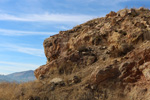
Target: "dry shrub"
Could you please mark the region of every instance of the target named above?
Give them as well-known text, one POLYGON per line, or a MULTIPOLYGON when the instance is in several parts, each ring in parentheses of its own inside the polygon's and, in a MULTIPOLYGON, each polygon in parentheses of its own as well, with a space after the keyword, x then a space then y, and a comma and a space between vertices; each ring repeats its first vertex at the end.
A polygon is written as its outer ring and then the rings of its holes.
POLYGON ((31 96, 33 96, 37 95, 42 88, 41 88, 43 84, 38 82, 32 81, 34 82, 20 83, 21 84, 17 83, 13 82, 15 83, 8 83, 6 82, 0 83, 0 100, 26 100, 31 96))

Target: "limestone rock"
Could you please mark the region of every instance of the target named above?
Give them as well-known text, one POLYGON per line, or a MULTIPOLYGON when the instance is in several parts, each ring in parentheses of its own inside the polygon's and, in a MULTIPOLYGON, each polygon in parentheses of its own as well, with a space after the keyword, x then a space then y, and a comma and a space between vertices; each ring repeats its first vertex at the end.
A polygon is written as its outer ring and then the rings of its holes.
POLYGON ((54 83, 57 84, 62 82, 64 81, 60 78, 53 78, 50 82, 50 83, 54 83))
POLYGON ((118 17, 119 16, 124 17, 127 15, 128 15, 128 9, 124 9, 117 12, 118 17))
POLYGON ((145 63, 139 67, 139 69, 142 73, 146 79, 146 80, 150 80, 150 62, 147 62, 145 63))

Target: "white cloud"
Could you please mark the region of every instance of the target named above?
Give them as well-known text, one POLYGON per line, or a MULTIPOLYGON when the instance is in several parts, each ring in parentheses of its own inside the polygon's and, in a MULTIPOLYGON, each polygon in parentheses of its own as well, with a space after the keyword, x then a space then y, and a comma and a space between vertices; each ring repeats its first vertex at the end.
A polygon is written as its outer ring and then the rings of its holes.
MULTIPOLYGON (((37 68, 39 65, 36 65, 36 64, 28 64, 29 63, 7 62, 7 61, 0 61, 0 64, 2 64, 2 65, 9 65, 9 66, 12 66, 12 67, 17 66, 20 67, 20 68, 22 69, 22 68, 31 68, 31 69, 34 69, 37 68), (21 67, 23 67, 21 68, 21 67)), ((17 68, 18 69, 18 68, 17 68)))
POLYGON ((43 14, 31 14, 19 15, 15 15, 5 14, 1 13, 0 16, 0 20, 5 20, 14 21, 18 21, 33 22, 70 22, 79 23, 87 21, 91 19, 95 18, 95 16, 85 15, 78 15, 62 14, 51 14, 47 13, 43 14))
POLYGON ((18 36, 31 35, 53 35, 58 33, 55 32, 39 32, 25 31, 12 30, 4 29, 0 29, 0 35, 14 36, 18 36))
POLYGON ((92 2, 99 3, 99 5, 107 6, 111 5, 109 6, 118 6, 119 3, 122 3, 130 1, 136 1, 134 0, 112 0, 114 1, 108 0, 88 0, 88 2, 92 2))
POLYGON ((6 51, 10 51, 19 52, 31 55, 35 56, 44 57, 44 50, 42 49, 40 49, 28 47, 21 46, 13 44, 0 44, 0 48, 1 48, 6 51))
POLYGON ((69 30, 69 27, 65 26, 56 26, 56 28, 64 30, 69 30))
POLYGON ((134 0, 115 0, 112 2, 117 3, 118 3, 130 1, 136 1, 134 0))

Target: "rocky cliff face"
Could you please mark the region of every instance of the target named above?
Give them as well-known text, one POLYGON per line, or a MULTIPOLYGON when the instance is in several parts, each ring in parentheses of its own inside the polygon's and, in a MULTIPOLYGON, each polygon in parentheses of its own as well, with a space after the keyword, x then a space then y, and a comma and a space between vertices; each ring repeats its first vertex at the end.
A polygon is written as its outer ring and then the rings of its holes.
POLYGON ((47 57, 47 61, 46 65, 43 65, 36 69, 34 73, 37 79, 44 84, 50 84, 51 88, 49 93, 53 96, 52 100, 150 100, 150 85, 149 87, 150 79, 150 17, 150 9, 140 8, 138 9, 124 9, 117 12, 111 12, 104 17, 100 18, 94 19, 83 24, 77 26, 70 30, 66 31, 60 31, 59 34, 50 37, 46 39, 43 44, 44 45, 45 55, 47 57), (57 96, 59 92, 63 93, 57 96))

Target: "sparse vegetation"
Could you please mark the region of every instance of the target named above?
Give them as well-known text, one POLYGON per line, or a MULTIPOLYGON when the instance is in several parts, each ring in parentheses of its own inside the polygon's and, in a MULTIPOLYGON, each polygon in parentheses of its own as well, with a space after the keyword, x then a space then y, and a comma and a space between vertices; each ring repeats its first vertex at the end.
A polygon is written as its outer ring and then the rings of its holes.
POLYGON ((36 87, 36 89, 40 88, 41 85, 39 83, 33 82, 21 83, 23 84, 13 83, 4 82, 0 83, 0 100, 19 100, 17 99, 21 100, 25 100, 25 98, 29 98, 29 96, 35 95, 33 94, 36 93, 35 90, 36 87), (25 94, 25 97, 24 96, 25 94))

